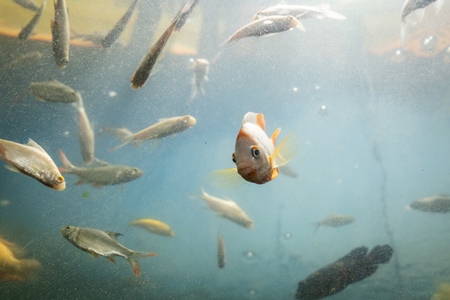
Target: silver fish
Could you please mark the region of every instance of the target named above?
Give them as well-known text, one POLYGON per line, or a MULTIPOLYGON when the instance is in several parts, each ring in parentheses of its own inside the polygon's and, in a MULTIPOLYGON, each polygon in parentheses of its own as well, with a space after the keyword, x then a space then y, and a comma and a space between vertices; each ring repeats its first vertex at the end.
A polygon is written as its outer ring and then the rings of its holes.
POLYGON ((44 149, 35 142, 30 139, 26 145, 20 144, 10 141, 0 139, 0 158, 9 163, 12 167, 7 168, 14 171, 18 171, 37 180, 43 184, 53 189, 61 191, 65 189, 65 182, 64 178, 53 161, 44 149))
POLYGON ((190 9, 194 2, 193 0, 188 0, 186 3, 177 15, 172 21, 170 25, 156 42, 155 44, 151 46, 150 50, 146 56, 142 59, 139 65, 136 70, 132 76, 131 81, 131 85, 133 89, 137 89, 144 86, 151 73, 152 70, 167 42, 175 28, 180 17, 184 13, 190 9))
POLYGON ((441 213, 449 213, 450 211, 450 196, 446 195, 435 195, 433 196, 425 197, 411 203, 408 207, 409 208, 426 212, 441 213))
POLYGON ((65 68, 69 61, 70 34, 70 29, 68 12, 65 0, 54 0, 54 7, 55 13, 54 20, 51 21, 52 43, 53 54, 55 59, 56 65, 61 69, 65 68))
POLYGON ((198 4, 198 0, 191 0, 189 3, 189 0, 186 4, 187 7, 188 5, 188 9, 182 13, 181 14, 178 19, 175 29, 175 31, 181 31, 179 30, 183 27, 192 11, 197 4, 198 4))
POLYGON ((130 6, 126 12, 122 17, 115 25, 113 28, 106 36, 101 42, 101 45, 105 48, 107 48, 111 46, 117 39, 123 31, 124 30, 136 7, 138 2, 138 0, 134 0, 134 1, 130 6))
POLYGON ((7 63, 0 68, 0 70, 5 70, 19 66, 25 64, 34 60, 40 59, 43 57, 43 53, 39 51, 31 51, 19 57, 8 63, 7 63))
POLYGON ((178 133, 188 129, 196 124, 196 119, 189 115, 184 116, 180 116, 164 119, 160 119, 159 122, 134 134, 126 134, 131 131, 124 128, 114 129, 113 127, 112 129, 104 127, 103 130, 117 135, 123 142, 122 144, 118 146, 111 149, 113 151, 118 149, 122 147, 127 144, 131 143, 136 146, 139 146, 143 141, 151 139, 157 139, 166 137, 166 136, 178 133))
POLYGON ((28 89, 30 93, 34 96, 39 100, 43 101, 43 100, 52 102, 67 103, 71 103, 78 102, 82 99, 80 94, 74 90, 70 87, 56 80, 52 80, 47 82, 37 82, 31 83, 28 89))
POLYGON ((191 102, 198 94, 200 90, 203 95, 205 95, 205 92, 203 86, 202 86, 205 81, 208 81, 209 65, 209 61, 205 59, 192 59, 191 61, 193 62, 194 74, 192 80, 192 90, 190 100, 191 102))
POLYGON ((23 7, 24 8, 34 11, 38 11, 39 7, 34 1, 30 0, 13 0, 15 3, 23 7))
POLYGON ((197 198, 201 199, 201 200, 205 201, 209 208, 214 211, 220 216, 224 218, 228 219, 243 227, 251 229, 253 226, 253 222, 247 214, 233 201, 229 199, 225 200, 212 196, 208 194, 202 189, 202 195, 197 198))
POLYGON ((62 235, 71 243, 78 248, 95 256, 104 256, 114 263, 114 256, 119 256, 125 258, 128 262, 133 270, 135 276, 139 276, 141 272, 137 260, 139 258, 155 256, 158 254, 155 253, 138 252, 127 248, 117 241, 117 236, 121 235, 120 233, 110 232, 106 232, 98 229, 77 227, 73 226, 66 226, 61 229, 62 235))
MULTIPOLYGON (((437 0, 406 0, 403 6, 402 10, 402 14, 401 18, 402 22, 405 22, 407 16, 415 10, 424 8, 436 1, 437 0)), ((444 1, 442 0, 438 0, 437 4, 436 5, 439 11, 442 6, 444 1)))
POLYGON ((109 164, 105 162, 99 162, 100 166, 86 168, 76 167, 68 160, 61 149, 59 152, 64 167, 59 169, 63 173, 74 174, 78 176, 79 178, 77 185, 85 183, 88 183, 95 187, 101 187, 107 185, 116 185, 134 180, 142 176, 142 171, 135 167, 109 164))
POLYGON ((354 222, 355 218, 351 216, 336 214, 331 214, 324 219, 320 221, 315 223, 316 226, 315 231, 321 226, 333 227, 337 227, 345 225, 354 222))
POLYGON ((87 166, 94 161, 95 141, 94 136, 94 132, 83 105, 83 101, 81 98, 79 101, 74 103, 74 105, 77 109, 79 113, 79 141, 83 160, 87 166))
POLYGON ((218 264, 219 268, 224 268, 225 266, 225 248, 224 243, 222 238, 219 233, 218 238, 218 250, 217 254, 218 264))
POLYGON ((20 33, 19 32, 18 38, 22 40, 27 40, 31 34, 32 34, 33 30, 39 21, 41 17, 42 13, 45 8, 46 4, 46 0, 43 0, 41 7, 38 10, 35 15, 28 24, 24 27, 20 33))
POLYGON ((231 42, 236 41, 243 38, 250 37, 258 37, 271 34, 283 32, 298 27, 302 30, 304 30, 301 24, 295 17, 290 15, 286 16, 271 16, 258 19, 246 25, 238 30, 229 38, 220 45, 223 46, 231 42))
POLYGON ((258 12, 254 15, 253 20, 255 20, 269 16, 276 16, 274 15, 282 16, 286 16, 290 15, 295 17, 297 19, 301 19, 314 18, 321 19, 325 17, 335 19, 342 20, 346 19, 346 17, 338 13, 331 11, 329 4, 323 4, 315 6, 291 5, 282 4, 280 5, 273 6, 258 12))

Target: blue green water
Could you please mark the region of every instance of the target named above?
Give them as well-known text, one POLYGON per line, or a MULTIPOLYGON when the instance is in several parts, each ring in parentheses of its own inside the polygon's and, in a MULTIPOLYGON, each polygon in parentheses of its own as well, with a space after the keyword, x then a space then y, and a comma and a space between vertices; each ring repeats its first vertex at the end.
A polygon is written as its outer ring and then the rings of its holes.
MULTIPOLYGON (((449 193, 450 135, 450 111, 447 64, 442 63, 443 53, 428 59, 408 55, 403 63, 394 63, 386 56, 375 56, 364 48, 363 19, 372 13, 357 4, 331 1, 331 7, 349 18, 344 22, 329 20, 305 20, 306 33, 292 31, 254 41, 241 41, 225 49, 217 62, 211 65, 210 80, 204 84, 206 95, 189 104, 191 71, 188 57, 166 54, 163 60, 164 68, 136 92, 131 89, 129 79, 150 44, 158 13, 147 3, 141 4, 138 22, 130 47, 99 50, 72 48, 69 66, 63 71, 58 70, 52 57, 50 44, 35 42, 20 43, 12 38, 0 38, 0 65, 35 48, 46 54, 44 59, 0 73, 0 138, 22 143, 31 138, 40 144, 59 166, 58 149, 62 148, 73 163, 81 165, 76 110, 69 105, 39 102, 25 93, 30 82, 57 79, 82 93, 86 110, 96 132, 96 157, 111 163, 137 166, 145 173, 141 178, 123 185, 95 188, 88 185, 74 185, 77 176, 66 174, 67 188, 62 192, 51 190, 31 178, 0 168, 0 199, 10 200, 10 206, 0 207, 0 235, 27 249, 27 257, 39 260, 43 267, 36 280, 21 282, 0 281, 0 298, 5 299, 205 299, 293 299, 298 282, 319 268, 333 262, 356 247, 389 244, 394 248, 394 257, 371 277, 348 287, 329 299, 429 299, 440 282, 450 281, 449 261, 450 220, 448 216, 405 210, 404 206, 421 197, 449 193), (229 190, 208 185, 208 174, 214 170, 232 167, 231 155, 243 116, 250 111, 264 114, 268 135, 280 126, 282 138, 291 131, 302 141, 297 156, 289 165, 299 174, 295 179, 283 175, 264 185, 247 184, 238 189, 229 190), (65 224, 124 233, 118 240, 131 249, 159 253, 157 257, 139 259, 142 275, 136 279, 125 260, 117 257, 115 265, 101 257, 96 259, 67 242, 59 232, 65 224), (145 142, 138 148, 128 145, 114 152, 107 151, 119 143, 114 137, 97 133, 101 126, 126 127, 132 131, 140 130, 163 118, 187 114, 194 116, 198 122, 193 128, 155 143, 145 142), (202 186, 212 195, 235 200, 254 221, 254 228, 249 230, 217 216, 192 195, 199 195, 202 186), (128 221, 142 217, 155 218, 168 223, 176 234, 172 239, 127 226, 128 221), (321 228, 315 233, 313 223, 332 213, 348 214, 357 218, 354 223, 338 228, 321 228), (224 238, 227 256, 225 269, 217 268, 217 233, 224 238), (109 97, 111 90, 118 96, 109 97)), ((239 6, 237 2, 218 8, 205 1, 198 4, 208 19, 220 10, 227 18, 226 37, 248 21, 256 10, 274 4, 262 1, 239 6)), ((217 53, 221 37, 205 25, 198 57, 213 58, 217 53)), ((402 7, 377 7, 378 12, 402 7)))

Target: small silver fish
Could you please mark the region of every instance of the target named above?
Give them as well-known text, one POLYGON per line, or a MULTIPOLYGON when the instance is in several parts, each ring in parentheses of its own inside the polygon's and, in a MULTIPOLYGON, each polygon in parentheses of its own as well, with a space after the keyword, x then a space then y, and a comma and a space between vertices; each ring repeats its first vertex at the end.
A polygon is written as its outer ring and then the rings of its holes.
POLYGON ((247 214, 233 201, 229 199, 225 200, 212 196, 208 194, 202 189, 202 195, 198 196, 198 198, 206 202, 209 208, 214 211, 220 216, 234 222, 239 225, 249 229, 253 228, 253 222, 247 214))
POLYGON ((218 238, 218 250, 217 254, 218 264, 219 268, 224 268, 225 266, 225 248, 224 243, 222 238, 219 233, 218 238))
POLYGON ((450 196, 446 195, 435 195, 433 196, 425 197, 411 203, 407 208, 410 209, 410 208, 426 212, 441 213, 449 213, 450 211, 450 196))
POLYGON ((73 174, 77 175, 79 179, 76 184, 77 185, 85 183, 89 183, 95 187, 101 187, 107 185, 116 185, 134 180, 142 176, 142 171, 135 167, 109 164, 105 162, 99 162, 100 166, 86 168, 76 167, 68 160, 61 149, 59 152, 64 167, 59 169, 63 173, 73 174))
POLYGON ((113 28, 106 36, 101 42, 101 44, 103 48, 107 48, 111 46, 117 39, 121 34, 125 28, 125 27, 133 14, 138 2, 138 0, 134 0, 134 1, 130 6, 126 12, 122 17, 115 25, 113 28))
POLYGON ((189 115, 184 116, 180 116, 164 119, 160 119, 159 122, 136 133, 129 134, 131 132, 125 128, 119 128, 117 129, 104 127, 103 130, 109 132, 118 136, 123 142, 122 144, 118 146, 111 149, 111 151, 116 150, 130 143, 138 147, 143 141, 151 139, 158 139, 184 131, 190 128, 196 124, 196 119, 189 115))
POLYGON ((192 90, 190 100, 191 102, 198 94, 200 90, 203 95, 205 95, 205 91, 203 87, 204 82, 210 80, 208 79, 209 67, 209 61, 205 59, 190 59, 193 64, 193 66, 194 74, 191 82, 192 86, 192 90))
POLYGON ((19 32, 18 38, 22 40, 27 40, 31 34, 32 34, 33 30, 39 21, 43 11, 45 8, 46 4, 46 0, 43 0, 41 7, 38 10, 35 15, 28 24, 24 27, 20 33, 19 32))
POLYGON ((333 227, 337 227, 345 225, 354 222, 355 218, 351 216, 336 214, 331 214, 324 219, 318 222, 314 223, 316 226, 315 231, 321 226, 333 227))
POLYGON ((54 0, 54 9, 55 11, 54 20, 51 21, 52 43, 53 54, 55 59, 56 65, 61 69, 65 68, 69 61, 70 35, 70 30, 68 10, 66 4, 65 0, 54 0))
POLYGON ((81 98, 79 101, 74 103, 74 105, 77 109, 79 113, 79 141, 83 160, 86 165, 90 165, 94 160, 95 143, 94 132, 83 105, 83 101, 81 98))
POLYGON ((65 182, 64 178, 53 161, 44 149, 35 142, 30 139, 26 145, 20 144, 10 141, 0 139, 0 158, 9 163, 12 167, 7 168, 14 171, 18 171, 37 180, 43 184, 53 189, 61 191, 65 189, 65 182))
POLYGON ((35 82, 31 83, 28 89, 31 94, 41 101, 45 100, 46 101, 64 103, 71 103, 78 102, 82 99, 80 94, 70 87, 56 80, 52 80, 47 82, 35 82))
POLYGON ((13 0, 15 3, 23 7, 24 8, 34 11, 38 11, 39 7, 33 0, 13 0))
POLYGON ((151 48, 147 55, 142 59, 139 65, 136 70, 132 76, 131 81, 131 85, 133 89, 137 89, 144 86, 151 73, 152 70, 167 42, 175 28, 180 17, 194 4, 194 0, 187 0, 186 4, 183 7, 177 15, 172 21, 169 26, 161 36, 151 48))
POLYGON ((287 16, 271 16, 258 19, 244 26, 238 30, 229 38, 220 45, 223 46, 237 40, 248 37, 258 37, 271 34, 283 32, 289 30, 291 30, 296 27, 304 31, 303 27, 295 17, 289 15, 287 16))
POLYGON ((9 69, 25 64, 34 60, 40 59, 43 57, 43 53, 39 51, 32 51, 20 56, 12 61, 3 65, 0 69, 1 71, 9 69))
POLYGON ((315 6, 291 5, 282 4, 274 6, 268 8, 257 12, 252 20, 255 20, 269 16, 276 16, 274 15, 282 16, 286 16, 290 15, 295 17, 297 19, 302 19, 313 18, 322 19, 326 17, 334 19, 342 20, 346 19, 346 17, 338 13, 331 11, 329 4, 322 4, 315 6))
POLYGON ((189 1, 184 5, 189 7, 188 8, 188 9, 182 13, 181 14, 178 19, 175 29, 175 31, 180 31, 180 30, 184 25, 189 17, 189 16, 194 8, 198 3, 198 0, 191 0, 189 3, 189 1))
POLYGON ((137 260, 139 258, 155 256, 158 254, 156 253, 150 253, 134 251, 125 247, 117 241, 117 236, 121 235, 120 233, 110 232, 106 232, 98 229, 77 227, 73 226, 66 226, 61 229, 62 235, 71 243, 78 248, 95 256, 103 256, 114 262, 114 256, 119 256, 125 258, 128 262, 133 270, 135 276, 139 276, 141 272, 137 260))

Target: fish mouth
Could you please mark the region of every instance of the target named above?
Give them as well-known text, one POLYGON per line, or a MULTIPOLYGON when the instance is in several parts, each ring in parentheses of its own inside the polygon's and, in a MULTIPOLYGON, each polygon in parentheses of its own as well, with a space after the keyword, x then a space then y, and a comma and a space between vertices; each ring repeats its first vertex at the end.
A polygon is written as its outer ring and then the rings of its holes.
POLYGON ((256 170, 255 166, 251 164, 245 163, 241 163, 237 165, 237 169, 239 174, 243 177, 245 177, 249 175, 256 170))

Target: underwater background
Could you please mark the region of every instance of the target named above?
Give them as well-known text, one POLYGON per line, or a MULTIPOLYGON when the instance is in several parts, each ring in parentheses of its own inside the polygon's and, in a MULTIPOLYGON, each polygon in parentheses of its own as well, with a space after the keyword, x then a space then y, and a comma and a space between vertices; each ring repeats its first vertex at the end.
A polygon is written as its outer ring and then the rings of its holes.
MULTIPOLYGON (((440 283, 450 281, 450 220, 448 215, 405 210, 405 206, 422 197, 450 193, 450 96, 448 51, 422 46, 423 39, 432 36, 440 43, 450 45, 448 21, 433 31, 417 31, 408 49, 400 46, 400 13, 403 1, 328 1, 332 9, 346 16, 346 21, 309 19, 302 22, 307 32, 295 30, 253 40, 242 40, 224 48, 219 59, 210 66, 209 81, 204 83, 205 93, 189 103, 192 71, 189 67, 189 58, 202 57, 212 61, 220 49, 218 45, 239 28, 249 22, 256 11, 277 4, 270 1, 228 1, 224 3, 201 1, 194 11, 202 15, 203 21, 197 55, 164 54, 162 70, 150 78, 144 87, 136 91, 131 89, 129 80, 139 62, 148 50, 163 9, 172 17, 184 3, 180 1, 143 1, 139 3, 135 27, 128 45, 107 50, 84 47, 71 47, 69 66, 62 71, 56 67, 48 41, 22 41, 6 36, 0 37, 0 66, 34 49, 44 53, 43 59, 0 72, 0 138, 22 143, 31 138, 39 143, 60 167, 58 149, 62 149, 73 164, 82 165, 78 139, 77 112, 71 105, 38 101, 26 92, 29 83, 57 79, 80 92, 96 134, 96 157, 109 163, 136 166, 144 172, 141 178, 121 185, 98 188, 87 185, 75 185, 76 175, 64 174, 67 186, 63 192, 57 192, 28 177, 0 168, 0 199, 7 199, 10 205, 0 206, 0 235, 27 249, 27 258, 36 258, 43 266, 34 280, 18 282, 0 281, 0 299, 229 299, 293 299, 298 282, 316 270, 335 261, 356 247, 388 244, 394 248, 394 256, 371 277, 351 285, 328 299, 430 299, 440 283), (292 132, 301 140, 297 155, 289 165, 299 176, 292 178, 283 175, 264 185, 248 183, 237 189, 226 189, 211 185, 207 179, 213 171, 233 167, 231 157, 243 116, 248 112, 264 113, 268 135, 281 127, 280 139, 292 132), (117 257, 115 265, 101 257, 96 259, 67 242, 59 231, 65 224, 123 233, 118 242, 133 250, 157 252, 159 256, 139 259, 142 275, 136 279, 125 260, 117 257), (134 132, 156 123, 158 119, 187 114, 194 116, 198 124, 185 132, 136 147, 128 145, 113 152, 107 150, 119 144, 116 138, 99 132, 100 127, 126 127, 134 132), (253 219, 254 229, 246 229, 218 216, 196 197, 203 188, 214 196, 233 199, 253 219), (165 221, 176 234, 172 239, 127 226, 128 221, 145 217, 165 221), (344 227, 315 229, 314 224, 333 212, 354 216, 356 221, 344 227), (226 266, 222 270, 217 267, 217 236, 220 232, 226 246, 226 266), (385 48, 373 46, 373 36, 385 48)), ((431 9, 424 18, 449 19, 450 8, 447 3, 438 15, 431 9)), ((294 4, 317 5, 321 2, 310 2, 294 4)), ((46 7, 52 12, 52 2, 46 7)))

